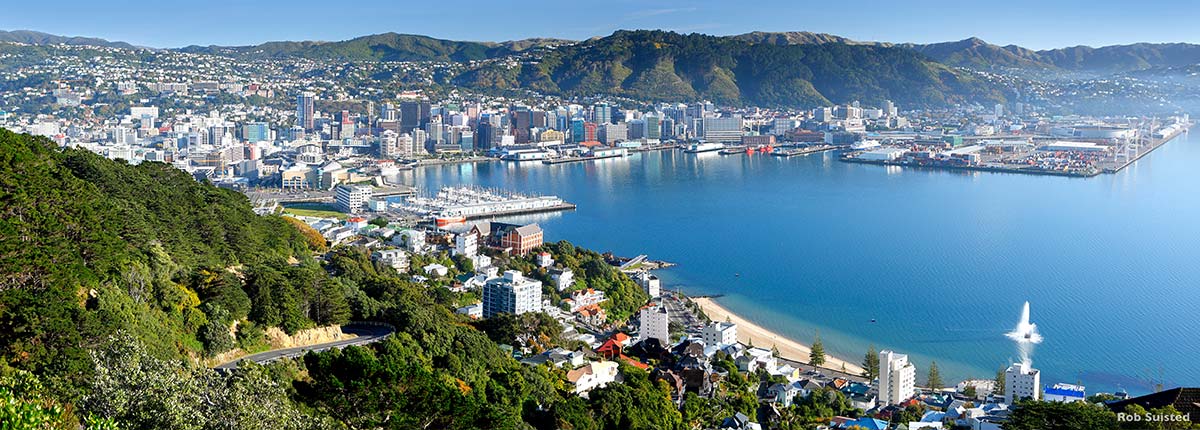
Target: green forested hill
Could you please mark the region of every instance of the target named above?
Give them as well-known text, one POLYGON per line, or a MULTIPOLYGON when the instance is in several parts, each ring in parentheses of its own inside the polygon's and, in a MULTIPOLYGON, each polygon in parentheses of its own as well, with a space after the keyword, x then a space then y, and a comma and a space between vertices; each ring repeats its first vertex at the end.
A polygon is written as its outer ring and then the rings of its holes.
MULTIPOLYGON (((86 371, 85 350, 106 335, 122 329, 136 333, 162 357, 221 352, 232 345, 208 345, 203 332, 206 325, 220 326, 244 317, 251 311, 249 296, 238 277, 288 266, 289 257, 309 261, 307 247, 296 229, 278 217, 256 217, 244 195, 195 182, 189 175, 163 163, 146 163, 133 167, 81 150, 58 150, 49 141, 0 130, 0 357, 15 367, 54 373, 73 374, 86 371)), ((310 313, 311 301, 288 302, 299 320, 310 313)), ((296 328, 313 322, 295 321, 296 328)))
MULTIPOLYGON (((681 429, 685 416, 673 407, 666 384, 651 381, 647 372, 622 365, 624 382, 593 391, 589 401, 572 394, 561 369, 521 365, 453 307, 459 299, 446 289, 413 283, 406 274, 372 263, 363 249, 342 247, 331 251, 318 265, 298 229, 280 217, 254 215, 244 196, 197 182, 166 164, 149 163, 133 166, 75 149, 60 150, 47 140, 0 130, 0 357, 0 422, 19 428, 74 429, 216 429, 421 428, 464 429, 681 429), (265 368, 252 365, 228 377, 206 368, 197 359, 235 347, 252 348, 263 344, 263 327, 278 326, 290 332, 307 326, 343 323, 349 319, 385 322, 397 328, 393 337, 372 346, 329 351, 265 368)), ((511 327, 483 326, 506 334, 524 331, 520 319, 507 319, 511 327)), ((703 410, 724 415, 733 406, 715 403, 703 410)), ((562 331, 556 322, 546 318, 539 330, 562 331)), ((616 270, 607 266, 596 273, 607 276, 616 270)), ((551 250, 574 248, 562 243, 551 250)))
POLYGON ((293 42, 289 41, 269 42, 258 45, 229 47, 213 46, 191 46, 179 49, 184 52, 232 56, 243 59, 291 58, 345 61, 466 61, 479 60, 512 54, 536 47, 566 42, 554 39, 531 39, 498 43, 443 40, 425 36, 393 33, 384 33, 335 42, 319 42, 313 41, 293 42))
POLYGON ((610 94, 657 101, 685 101, 703 98, 731 105, 751 104, 762 106, 810 106, 859 100, 870 103, 888 99, 911 106, 937 106, 966 101, 998 101, 1004 98, 997 88, 968 74, 932 61, 910 50, 891 47, 834 43, 812 44, 791 44, 753 43, 734 38, 658 31, 619 31, 611 36, 559 48, 547 53, 537 62, 526 62, 514 67, 507 63, 489 64, 464 73, 454 81, 461 85, 489 88, 527 88, 550 94, 579 95, 610 94))

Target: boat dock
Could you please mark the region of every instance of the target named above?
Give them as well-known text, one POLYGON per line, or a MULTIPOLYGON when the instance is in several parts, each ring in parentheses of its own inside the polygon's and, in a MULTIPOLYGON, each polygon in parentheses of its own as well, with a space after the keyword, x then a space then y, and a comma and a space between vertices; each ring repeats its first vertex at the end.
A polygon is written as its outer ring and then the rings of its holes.
POLYGON ((777 148, 771 152, 771 156, 787 157, 812 154, 837 149, 837 146, 827 145, 818 145, 816 146, 812 146, 792 148, 787 149, 783 148, 777 148))
POLYGON ((625 156, 625 154, 612 154, 614 155, 594 156, 567 156, 542 160, 543 164, 549 165, 598 160, 616 158, 621 158, 625 156))

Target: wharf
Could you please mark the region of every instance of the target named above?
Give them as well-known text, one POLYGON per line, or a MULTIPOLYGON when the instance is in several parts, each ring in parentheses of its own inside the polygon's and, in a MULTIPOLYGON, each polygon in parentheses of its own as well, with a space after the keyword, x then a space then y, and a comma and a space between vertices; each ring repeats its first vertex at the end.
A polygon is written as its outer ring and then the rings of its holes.
POLYGON ((679 144, 675 144, 671 144, 651 145, 644 145, 640 147, 635 148, 631 148, 628 150, 630 153, 641 152, 645 152, 665 150, 671 150, 679 148, 681 146, 679 144))
POLYGON ((848 156, 843 156, 838 159, 844 162, 866 164, 940 170, 977 171, 981 172, 1004 173, 1033 174, 1039 175, 1073 177, 1092 177, 1102 173, 1098 168, 1091 171, 1069 171, 1047 170, 1029 166, 1016 166, 1012 167, 1002 166, 973 166, 939 165, 910 163, 898 161, 866 160, 848 156))
POLYGON ((522 215, 550 212, 556 212, 574 210, 577 208, 575 204, 565 202, 557 205, 535 208, 519 209, 495 211, 486 213, 469 215, 464 217, 468 220, 487 219, 493 219, 499 217, 522 215))
POLYGON ((723 155, 734 155, 742 153, 746 150, 747 146, 743 145, 737 145, 733 146, 730 146, 720 150, 719 153, 723 155))
POLYGON ((623 154, 615 154, 615 155, 580 157, 568 156, 542 160, 542 163, 548 165, 560 164, 596 160, 625 157, 623 154))
POLYGON ((788 157, 801 155, 805 155, 838 149, 838 147, 829 145, 822 145, 820 146, 815 146, 792 149, 778 149, 775 151, 771 152, 771 155, 781 157, 788 157))
POLYGON ((1175 138, 1181 134, 1187 132, 1195 123, 1188 123, 1186 126, 1161 139, 1156 140, 1151 143, 1149 147, 1143 150, 1140 147, 1136 156, 1130 157, 1122 164, 1104 168, 1104 173, 1115 173, 1127 167, 1141 158, 1175 138))

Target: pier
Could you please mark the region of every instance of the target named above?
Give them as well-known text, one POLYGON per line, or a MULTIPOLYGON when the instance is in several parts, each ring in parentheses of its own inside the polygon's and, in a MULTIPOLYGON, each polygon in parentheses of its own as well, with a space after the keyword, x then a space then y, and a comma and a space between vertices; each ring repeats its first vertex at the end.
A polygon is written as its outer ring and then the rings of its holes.
MULTIPOLYGON (((1139 147, 1136 154, 1131 157, 1127 155, 1125 163, 1104 168, 1104 173, 1115 173, 1127 167, 1146 155, 1182 134, 1187 132, 1196 123, 1192 122, 1185 125, 1160 139, 1152 140, 1148 147, 1144 149, 1139 147)), ((1116 161, 1116 157, 1114 157, 1114 162, 1116 161)))
POLYGON ((787 157, 812 154, 837 149, 837 146, 825 145, 803 147, 788 149, 778 148, 771 152, 771 156, 783 157, 787 157))

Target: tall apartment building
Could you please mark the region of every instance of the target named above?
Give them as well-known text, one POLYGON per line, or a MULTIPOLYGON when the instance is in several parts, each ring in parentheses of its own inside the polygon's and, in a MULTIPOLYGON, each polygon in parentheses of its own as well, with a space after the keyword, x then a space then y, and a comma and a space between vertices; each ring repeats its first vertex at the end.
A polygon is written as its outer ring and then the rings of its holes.
POLYGON ((907 355, 899 354, 889 350, 884 350, 879 353, 880 372, 879 379, 879 393, 878 402, 882 405, 889 405, 898 404, 914 396, 915 388, 915 367, 908 360, 907 355))
POLYGON ((639 326, 639 341, 653 338, 658 340, 661 345, 666 346, 670 344, 670 340, 669 325, 670 319, 668 311, 665 306, 655 306, 645 308, 640 311, 639 326))
POLYGON ((297 124, 307 132, 311 132, 314 128, 314 115, 315 93, 309 92, 302 92, 297 98, 297 124))
POLYGON ((488 318, 505 313, 516 315, 541 311, 541 295, 542 285, 540 281, 525 278, 520 271, 510 270, 504 272, 504 276, 487 281, 483 288, 483 317, 488 318))
POLYGON ((1040 373, 1038 369, 1032 368, 1029 363, 1015 363, 1006 369, 1005 374, 1005 403, 1010 404, 1017 400, 1028 398, 1034 400, 1039 400, 1040 396, 1040 373))

